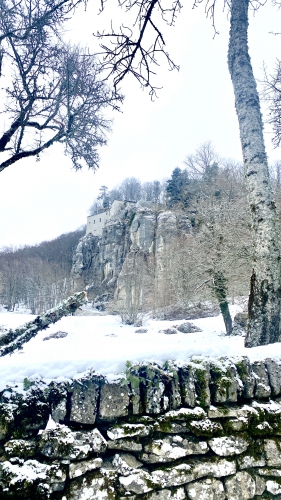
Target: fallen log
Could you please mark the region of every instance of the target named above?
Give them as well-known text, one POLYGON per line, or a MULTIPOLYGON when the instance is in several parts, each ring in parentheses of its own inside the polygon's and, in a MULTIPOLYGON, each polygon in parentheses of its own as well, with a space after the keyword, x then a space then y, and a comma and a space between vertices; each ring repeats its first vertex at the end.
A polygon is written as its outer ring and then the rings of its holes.
POLYGON ((23 344, 27 342, 32 338, 35 337, 38 332, 47 328, 51 324, 55 323, 65 316, 73 314, 82 304, 86 302, 87 296, 86 292, 82 291, 74 294, 55 307, 51 309, 44 314, 38 316, 33 320, 14 330, 11 329, 0 337, 0 357, 4 356, 11 353, 17 349, 21 349, 23 344))

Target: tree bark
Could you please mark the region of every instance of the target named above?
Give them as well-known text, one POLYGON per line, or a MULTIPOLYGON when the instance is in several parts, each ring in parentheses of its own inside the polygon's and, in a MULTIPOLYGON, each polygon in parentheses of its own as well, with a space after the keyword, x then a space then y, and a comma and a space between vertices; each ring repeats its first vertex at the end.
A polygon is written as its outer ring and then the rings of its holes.
POLYGON ((229 307, 227 299, 227 284, 226 286, 227 281, 222 272, 220 271, 215 271, 213 277, 213 287, 214 293, 219 303, 220 310, 223 317, 227 335, 232 335, 232 319, 230 314, 229 307))
POLYGON ((83 291, 77 293, 65 300, 58 306, 48 311, 44 314, 36 317, 33 321, 27 323, 23 326, 14 330, 10 330, 5 334, 0 337, 0 357, 10 354, 17 349, 21 348, 23 344, 27 342, 32 338, 40 331, 46 329, 49 325, 58 321, 63 317, 74 313, 85 301, 87 297, 87 293, 83 291))
POLYGON ((276 209, 269 180, 269 173, 263 135, 263 126, 259 98, 248 51, 248 42, 247 37, 249 0, 232 0, 231 8, 230 35, 228 58, 228 65, 234 89, 236 110, 239 122, 240 136, 243 155, 248 196, 252 218, 253 242, 253 266, 248 307, 248 325, 245 346, 250 347, 276 342, 280 340, 280 256, 276 220, 276 209))

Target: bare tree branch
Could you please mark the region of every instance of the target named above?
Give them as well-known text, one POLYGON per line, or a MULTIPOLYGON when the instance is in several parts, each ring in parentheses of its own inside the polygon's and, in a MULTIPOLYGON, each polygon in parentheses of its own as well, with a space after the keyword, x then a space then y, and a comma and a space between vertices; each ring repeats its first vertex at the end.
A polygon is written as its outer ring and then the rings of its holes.
MULTIPOLYGON (((163 54, 168 64, 170 70, 179 69, 170 56, 165 46, 164 34, 158 26, 158 21, 153 19, 160 16, 164 24, 174 25, 176 18, 182 7, 180 0, 176 0, 172 2, 170 7, 164 7, 161 0, 129 0, 129 2, 119 1, 120 7, 124 7, 126 11, 136 10, 136 19, 132 28, 129 28, 124 25, 120 26, 117 33, 111 25, 111 32, 107 33, 98 31, 95 36, 104 41, 101 45, 103 60, 103 68, 107 73, 107 77, 112 77, 116 90, 126 75, 130 73, 138 80, 142 87, 148 87, 152 97, 155 96, 157 88, 152 81, 152 76, 155 75, 154 67, 159 65, 158 57, 163 54), (105 38, 109 40, 108 44, 104 43, 105 38)), ((103 1, 101 4, 101 11, 104 7, 103 1)))
POLYGON ((21 349, 23 344, 27 342, 32 338, 35 337, 38 332, 49 327, 49 325, 55 323, 65 316, 73 314, 86 300, 87 296, 86 292, 82 291, 77 293, 65 300, 58 306, 46 312, 45 314, 38 316, 32 321, 17 329, 8 331, 8 333, 3 334, 0 338, 0 357, 10 354, 17 349, 21 349))

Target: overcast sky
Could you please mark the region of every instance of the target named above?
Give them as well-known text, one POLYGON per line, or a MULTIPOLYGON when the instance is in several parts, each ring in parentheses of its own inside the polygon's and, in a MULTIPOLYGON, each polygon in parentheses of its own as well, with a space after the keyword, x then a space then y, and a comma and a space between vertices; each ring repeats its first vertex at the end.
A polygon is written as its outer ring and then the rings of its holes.
MULTIPOLYGON (((185 6, 178 19, 175 27, 165 30, 167 47, 171 57, 180 67, 180 71, 169 72, 165 62, 159 70, 156 83, 164 88, 158 92, 158 98, 152 103, 147 91, 142 91, 137 83, 129 79, 121 86, 126 98, 121 113, 116 112, 110 116, 115 120, 106 146, 100 149, 100 169, 95 173, 88 170, 74 172, 70 160, 64 156, 58 145, 50 148, 37 163, 34 159, 23 160, 0 173, 0 246, 31 244, 50 239, 77 228, 86 222, 88 210, 103 183, 111 188, 127 177, 134 176, 142 181, 167 178, 175 167, 183 167, 182 163, 186 155, 192 153, 200 143, 211 141, 220 155, 237 160, 241 160, 238 125, 236 116, 231 82, 227 67, 227 53, 229 22, 225 13, 217 10, 217 28, 221 34, 214 38, 211 22, 205 18, 203 6, 194 10, 185 6)), ((264 62, 270 72, 274 67, 276 57, 281 57, 281 36, 275 36, 269 33, 280 31, 280 12, 268 3, 250 20, 249 45, 255 76, 262 80, 264 62)), ((93 10, 76 12, 67 35, 73 42, 94 47, 92 32, 109 24, 112 9, 108 0, 105 13, 98 17, 93 10)), ((281 150, 272 148, 270 129, 267 125, 265 131, 267 151, 270 163, 281 158, 281 150)))

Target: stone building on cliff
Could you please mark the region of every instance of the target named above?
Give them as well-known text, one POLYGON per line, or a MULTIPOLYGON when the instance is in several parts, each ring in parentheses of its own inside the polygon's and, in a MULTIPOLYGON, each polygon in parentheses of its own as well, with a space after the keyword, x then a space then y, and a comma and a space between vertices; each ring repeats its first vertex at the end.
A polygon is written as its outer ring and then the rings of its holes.
POLYGON ((126 201, 114 200, 110 208, 108 208, 104 211, 100 213, 93 215, 87 217, 87 221, 86 234, 92 233, 95 236, 102 236, 102 232, 104 228, 106 223, 117 213, 121 210, 135 205, 136 203, 132 201, 126 201))

